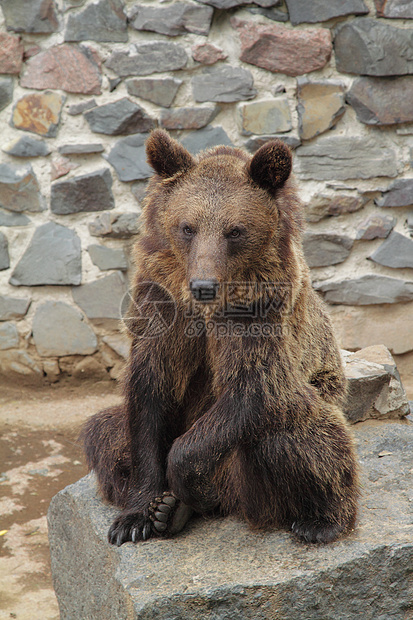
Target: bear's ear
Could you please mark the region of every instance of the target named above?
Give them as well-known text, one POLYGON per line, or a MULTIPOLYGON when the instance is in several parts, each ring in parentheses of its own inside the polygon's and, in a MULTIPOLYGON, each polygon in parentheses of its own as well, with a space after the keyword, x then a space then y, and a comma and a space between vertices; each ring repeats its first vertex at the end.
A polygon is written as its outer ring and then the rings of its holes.
POLYGON ((290 175, 292 167, 292 157, 291 152, 288 146, 279 139, 269 141, 259 148, 253 157, 249 165, 249 174, 255 183, 261 187, 271 192, 283 186, 290 175))
POLYGON ((189 152, 177 141, 171 138, 167 132, 161 129, 156 129, 151 134, 146 143, 146 148, 147 160, 149 164, 159 176, 166 178, 173 177, 176 173, 186 171, 193 167, 194 160, 189 152))

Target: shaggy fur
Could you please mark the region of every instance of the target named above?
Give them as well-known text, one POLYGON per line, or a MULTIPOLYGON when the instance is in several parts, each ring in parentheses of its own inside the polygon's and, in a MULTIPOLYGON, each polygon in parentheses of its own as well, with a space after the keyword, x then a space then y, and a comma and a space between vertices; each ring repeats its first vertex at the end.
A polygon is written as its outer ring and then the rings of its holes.
POLYGON ((117 544, 158 534, 150 525, 149 505, 167 490, 201 514, 214 509, 245 518, 252 528, 288 528, 306 542, 330 542, 354 526, 358 493, 358 477, 353 445, 341 408, 346 389, 340 356, 324 306, 312 288, 301 245, 302 219, 300 207, 291 178, 291 153, 279 140, 265 145, 252 157, 237 148, 217 147, 194 158, 163 130, 155 130, 147 142, 148 161, 155 170, 144 206, 145 232, 138 239, 135 249, 136 270, 132 308, 127 323, 132 336, 130 356, 124 384, 124 405, 98 413, 84 426, 83 437, 88 464, 96 472, 104 498, 124 509, 109 530, 109 541, 117 544), (214 303, 195 304, 188 285, 195 280, 214 281, 220 286, 214 303), (148 325, 143 319, 155 305, 167 328, 157 336, 146 338, 148 325), (240 311, 233 319, 234 308, 240 311))

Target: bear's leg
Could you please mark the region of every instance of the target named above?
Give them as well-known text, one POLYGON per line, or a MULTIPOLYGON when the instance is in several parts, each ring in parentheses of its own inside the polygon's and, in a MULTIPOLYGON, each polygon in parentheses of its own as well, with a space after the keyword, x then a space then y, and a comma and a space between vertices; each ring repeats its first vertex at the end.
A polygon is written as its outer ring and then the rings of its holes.
POLYGON ((241 513, 253 528, 267 529, 279 526, 291 529, 303 542, 316 543, 329 543, 353 527, 356 516, 356 508, 359 492, 357 466, 351 439, 341 415, 337 409, 337 415, 327 415, 306 427, 288 428, 251 445, 239 448, 235 467, 231 473, 231 483, 228 487, 229 495, 223 503, 228 505, 228 512, 241 513), (239 506, 234 506, 234 499, 238 495, 239 506))
POLYGON ((125 506, 129 492, 130 466, 130 454, 128 434, 128 422, 124 407, 120 405, 106 409, 91 417, 84 425, 79 438, 83 445, 88 467, 95 472, 103 497, 110 502, 121 508, 125 506))

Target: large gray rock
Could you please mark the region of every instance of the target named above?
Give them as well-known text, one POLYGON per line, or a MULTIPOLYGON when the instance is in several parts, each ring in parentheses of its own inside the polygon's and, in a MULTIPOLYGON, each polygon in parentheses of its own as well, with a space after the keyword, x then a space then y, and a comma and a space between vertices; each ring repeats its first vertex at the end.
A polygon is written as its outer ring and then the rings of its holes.
POLYGON ((30 157, 46 156, 51 153, 50 147, 46 143, 45 141, 40 139, 29 136, 21 136, 2 146, 2 150, 8 154, 17 157, 30 157))
POLYGON ((338 27, 335 35, 334 44, 337 70, 344 73, 351 73, 363 75, 378 76, 405 75, 413 73, 413 55, 405 52, 413 47, 413 29, 394 27, 375 19, 369 18, 360 18, 348 22, 338 27))
POLYGON ((375 274, 368 274, 360 277, 340 280, 328 280, 314 283, 314 288, 324 294, 324 299, 331 304, 357 305, 386 304, 406 302, 413 300, 413 282, 405 281, 401 279, 375 274))
POLYGON ((363 207, 366 202, 363 197, 338 193, 332 196, 325 194, 318 194, 312 198, 310 202, 305 205, 305 214, 307 222, 318 222, 324 218, 329 217, 334 217, 358 211, 363 207))
POLYGON ((113 70, 118 76, 149 75, 153 73, 171 71, 181 69, 187 64, 188 58, 186 51, 182 46, 168 41, 158 41, 131 44, 127 51, 114 51, 105 63, 108 68, 113 70))
POLYGON ((128 212, 121 213, 117 212, 112 212, 110 213, 104 213, 100 215, 93 221, 88 224, 89 231, 92 236, 122 239, 128 239, 139 233, 141 225, 140 213, 128 212))
POLYGON ((16 226, 26 226, 30 223, 30 219, 25 215, 23 213, 9 212, 3 209, 0 209, 0 226, 5 226, 9 227, 16 226))
POLYGON ((98 618, 102 620, 150 620, 197 620, 209 618, 216 620, 298 620, 386 620, 406 620, 406 611, 411 604, 411 566, 413 561, 412 482, 413 423, 377 422, 359 424, 354 428, 361 467, 362 489, 359 519, 354 533, 331 545, 310 546, 297 543, 290 534, 282 531, 262 533, 249 530, 246 524, 233 518, 192 520, 180 535, 170 540, 153 540, 135 545, 128 543, 118 548, 107 544, 107 531, 118 511, 102 502, 98 495, 94 476, 90 475, 60 492, 51 502, 48 518, 53 580, 60 608, 61 620, 80 618, 98 618))
POLYGON ((169 130, 184 129, 199 129, 204 127, 209 124, 219 112, 219 106, 206 106, 204 107, 190 107, 166 109, 161 111, 160 118, 160 126, 169 130))
POLYGON ((379 264, 393 268, 413 268, 413 239, 407 237, 397 232, 393 231, 387 239, 381 244, 379 248, 372 253, 368 258, 379 264))
POLYGON ((397 157, 395 150, 384 141, 375 140, 371 137, 367 138, 333 135, 319 138, 316 142, 300 146, 296 152, 298 156, 296 162, 298 174, 306 179, 328 180, 335 179, 339 180, 369 178, 384 176, 394 177, 398 174, 397 157))
POLYGON ((232 142, 224 130, 221 126, 209 126, 203 129, 191 132, 181 140, 182 144, 193 154, 195 155, 202 151, 216 146, 223 145, 232 146, 232 142))
POLYGON ((31 300, 26 298, 17 298, 6 296, 0 296, 0 321, 6 321, 14 319, 20 319, 25 316, 27 312, 31 302, 31 300))
POLYGON ((16 327, 13 323, 9 322, 5 322, 0 324, 0 350, 5 350, 15 348, 17 348, 19 344, 19 336, 18 331, 16 327))
POLYGON ((7 107, 12 100, 13 96, 13 79, 10 77, 4 77, 0 79, 0 111, 7 107))
POLYGON ((200 74, 195 76, 191 81, 194 99, 198 102, 232 102, 250 99, 256 97, 257 91, 253 86, 254 82, 251 72, 240 67, 233 67, 228 65, 221 68, 207 68, 200 74))
POLYGON ((37 178, 30 164, 19 166, 4 164, 0 164, 0 206, 12 211, 17 212, 27 211, 32 212, 38 212, 45 209, 44 201, 41 195, 37 178))
POLYGON ((303 239, 304 254, 308 265, 312 268, 338 264, 344 261, 349 255, 354 242, 352 238, 344 235, 329 233, 322 233, 306 232, 303 239))
POLYGON ((0 271, 3 270, 8 269, 10 265, 10 262, 8 250, 8 242, 7 237, 3 234, 5 233, 0 232, 0 271))
POLYGON ((413 19, 413 3, 409 0, 374 0, 377 12, 377 16, 382 17, 390 18, 409 19, 413 19))
POLYGON ((112 186, 112 177, 109 168, 104 168, 94 172, 79 176, 66 180, 53 183, 51 187, 51 209, 53 213, 62 215, 81 212, 89 212, 100 211, 114 208, 115 204, 111 188, 112 186))
POLYGON ((390 233, 398 221, 395 218, 388 216, 373 214, 366 219, 365 221, 360 223, 357 228, 356 239, 359 240, 370 240, 378 238, 386 238, 390 233))
POLYGON ((87 250, 93 263, 102 270, 109 270, 113 269, 125 271, 128 267, 127 259, 123 249, 113 249, 102 245, 94 244, 88 246, 87 250))
POLYGON ((309 3, 308 0, 286 0, 288 10, 290 19, 293 25, 299 24, 304 22, 311 23, 326 21, 333 18, 353 14, 358 15, 367 14, 369 11, 363 0, 330 0, 327 2, 324 0, 313 0, 309 3))
POLYGON ((155 121, 138 105, 127 98, 123 98, 115 102, 96 107, 84 113, 84 115, 92 131, 108 135, 124 135, 148 132, 155 127, 155 121))
POLYGON ((120 272, 115 272, 107 276, 72 289, 73 298, 75 302, 85 313, 89 319, 121 319, 121 303, 127 291, 127 283, 120 272))
POLYGON ((177 78, 167 77, 163 78, 132 78, 126 81, 127 94, 138 97, 164 107, 170 107, 176 95, 179 88, 183 82, 177 79, 177 78))
POLYGON ((53 222, 49 222, 38 227, 35 231, 28 247, 14 269, 9 283, 15 286, 64 285, 79 285, 82 277, 81 256, 81 245, 79 237, 75 231, 53 222))
POLYGON ((102 42, 125 42, 128 40, 127 27, 127 19, 124 10, 124 5, 123 0, 98 0, 81 11, 77 13, 71 13, 69 14, 64 36, 65 41, 79 41, 92 40, 102 42))
POLYGON ((211 22, 213 14, 213 8, 208 6, 201 6, 198 4, 186 2, 175 2, 174 4, 163 6, 150 6, 138 4, 133 7, 129 14, 130 25, 137 30, 151 31, 171 36, 176 36, 188 32, 200 35, 208 35, 211 26, 211 22))
POLYGON ((48 301, 37 308, 33 321, 33 340, 39 355, 49 357, 53 356, 82 355, 88 355, 94 353, 97 348, 97 339, 92 329, 84 320, 84 316, 75 308, 65 303, 58 301, 48 301))
POLYGON ((410 406, 394 360, 389 350, 383 345, 375 345, 360 350, 355 353, 350 353, 346 351, 342 351, 345 373, 348 383, 347 395, 344 410, 347 417, 353 423, 363 421, 367 419, 391 419, 402 418, 410 413, 410 406))
POLYGON ((137 134, 117 141, 108 155, 104 155, 105 159, 113 166, 121 181, 129 181, 147 179, 153 175, 153 169, 147 164, 146 159, 145 142, 149 134, 137 134))
POLYGON ((413 97, 413 77, 405 76, 397 79, 387 78, 360 78, 354 81, 346 96, 347 101, 355 110, 359 121, 369 125, 388 125, 413 121, 413 107, 411 104, 413 97))
POLYGON ((20 32, 39 33, 46 34, 57 31, 59 24, 57 16, 56 5, 54 0, 18 0, 1 0, 0 5, 3 11, 6 23, 7 29, 16 32, 20 32))
POLYGON ((381 198, 375 201, 379 207, 400 207, 413 205, 413 179, 399 179, 392 183, 387 190, 383 193, 381 198))
POLYGON ((65 144, 58 147, 58 152, 62 155, 84 155, 102 153, 104 150, 104 146, 100 143, 85 143, 81 144, 65 144))

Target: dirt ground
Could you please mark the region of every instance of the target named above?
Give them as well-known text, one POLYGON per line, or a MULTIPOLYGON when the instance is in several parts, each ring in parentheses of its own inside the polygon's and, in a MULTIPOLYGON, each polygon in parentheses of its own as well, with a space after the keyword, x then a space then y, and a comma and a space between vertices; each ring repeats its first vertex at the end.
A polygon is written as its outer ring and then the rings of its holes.
POLYGON ((15 618, 19 620, 57 620, 60 616, 52 584, 47 535, 46 513, 51 499, 58 491, 82 477, 86 472, 83 455, 77 440, 80 425, 85 419, 98 410, 117 403, 120 399, 114 382, 83 383, 25 388, 5 384, 3 380, 0 387, 0 620, 15 618))
MULTIPOLYGON (((47 536, 46 514, 51 499, 58 491, 82 477, 86 472, 83 455, 77 440, 79 429, 84 420, 98 410, 117 403, 120 399, 115 382, 58 383, 45 387, 27 388, 2 383, 0 387, 0 620, 57 620, 60 616, 52 585, 47 536)), ((413 382, 410 375, 404 382, 409 399, 413 399, 413 382)))

